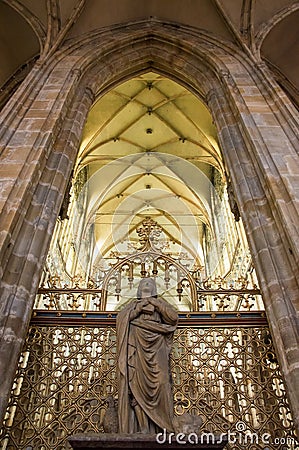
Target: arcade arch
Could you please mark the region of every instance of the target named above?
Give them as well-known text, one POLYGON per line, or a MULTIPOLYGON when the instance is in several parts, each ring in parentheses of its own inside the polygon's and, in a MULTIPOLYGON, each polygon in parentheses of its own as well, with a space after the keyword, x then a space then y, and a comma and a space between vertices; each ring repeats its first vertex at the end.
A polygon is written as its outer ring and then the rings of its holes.
POLYGON ((48 60, 40 60, 2 113, 3 127, 1 138, 4 162, 11 168, 4 187, 5 223, 2 228, 1 255, 3 277, 1 306, 3 314, 1 354, 1 373, 6 375, 1 386, 1 405, 4 412, 20 351, 29 323, 35 294, 48 250, 52 232, 76 155, 86 115, 97 94, 107 92, 120 81, 151 70, 178 80, 205 99, 214 118, 225 162, 244 224, 264 298, 267 315, 287 384, 295 419, 298 408, 298 331, 297 322, 298 300, 298 232, 294 225, 298 219, 295 186, 289 181, 293 179, 297 159, 294 121, 290 120, 292 107, 278 87, 273 91, 268 76, 260 77, 267 71, 265 67, 257 65, 232 45, 223 43, 204 33, 182 27, 178 29, 169 24, 152 20, 117 27, 89 35, 79 41, 68 42, 48 60), (11 356, 8 370, 7 355, 11 356))

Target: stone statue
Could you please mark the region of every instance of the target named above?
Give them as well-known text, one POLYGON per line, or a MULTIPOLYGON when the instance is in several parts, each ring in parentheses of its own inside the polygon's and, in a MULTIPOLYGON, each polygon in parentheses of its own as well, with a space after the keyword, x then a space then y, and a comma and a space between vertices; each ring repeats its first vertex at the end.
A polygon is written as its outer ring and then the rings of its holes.
POLYGON ((155 433, 165 429, 169 432, 174 431, 173 420, 173 400, 171 386, 171 377, 169 361, 173 335, 177 325, 178 317, 176 310, 163 299, 157 296, 156 284, 153 278, 142 278, 137 291, 137 299, 132 301, 119 312, 117 319, 118 367, 118 405, 119 433, 155 433))

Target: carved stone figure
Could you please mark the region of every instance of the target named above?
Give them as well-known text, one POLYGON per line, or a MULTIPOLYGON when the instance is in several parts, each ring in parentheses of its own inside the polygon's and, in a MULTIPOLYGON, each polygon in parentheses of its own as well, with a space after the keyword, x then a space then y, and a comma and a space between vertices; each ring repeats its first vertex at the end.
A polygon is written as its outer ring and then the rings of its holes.
POLYGON ((229 182, 227 186, 228 199, 230 207, 236 221, 238 222, 240 219, 240 213, 236 199, 233 188, 231 182, 229 182))
POLYGON ((117 407, 116 407, 114 398, 111 395, 107 397, 105 401, 108 404, 103 421, 103 426, 105 434, 106 433, 117 433, 118 431, 118 418, 117 407))
POLYGON ((177 326, 178 316, 176 310, 162 298, 157 296, 155 279, 150 278, 142 278, 137 291, 137 299, 131 302, 118 314, 117 323, 118 361, 118 400, 119 432, 124 433, 154 433, 165 429, 169 432, 174 431, 173 420, 173 400, 171 388, 171 377, 169 363, 169 359, 172 343, 173 334, 177 326))

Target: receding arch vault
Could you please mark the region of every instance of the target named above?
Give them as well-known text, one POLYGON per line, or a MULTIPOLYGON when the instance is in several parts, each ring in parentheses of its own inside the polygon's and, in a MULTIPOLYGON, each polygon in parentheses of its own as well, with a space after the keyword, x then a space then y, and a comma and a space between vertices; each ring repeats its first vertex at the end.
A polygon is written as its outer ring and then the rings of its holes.
POLYGON ((299 255, 296 200, 298 201, 294 171, 298 163, 295 134, 294 110, 277 86, 271 90, 268 75, 246 55, 231 44, 218 40, 202 32, 152 20, 118 26, 68 42, 48 60, 39 61, 1 115, 3 125, 1 139, 3 161, 8 167, 3 184, 3 215, 1 219, 1 243, 0 252, 3 277, 1 311, 1 375, 0 390, 2 414, 4 412, 19 355, 31 315, 33 301, 50 242, 51 235, 61 204, 68 179, 75 161, 85 119, 97 93, 103 94, 122 81, 150 70, 179 81, 206 100, 215 122, 223 153, 225 167, 233 187, 247 233, 265 302, 266 311, 288 388, 295 419, 298 418, 298 384, 299 376, 298 359, 298 279, 299 255), (9 366, 6 355, 10 355, 9 366))
POLYGON ((120 84, 94 102, 86 121, 74 173, 74 179, 80 178, 80 172, 85 171, 87 180, 81 195, 87 196, 85 227, 92 226, 97 248, 93 260, 100 254, 104 257, 113 246, 125 239, 144 217, 149 214, 156 219, 167 233, 169 239, 180 246, 182 252, 186 252, 194 259, 194 263, 203 267, 203 226, 212 229, 211 193, 217 194, 214 185, 218 175, 220 185, 224 183, 224 169, 217 138, 217 133, 210 114, 204 103, 188 90, 166 77, 149 71, 120 84))

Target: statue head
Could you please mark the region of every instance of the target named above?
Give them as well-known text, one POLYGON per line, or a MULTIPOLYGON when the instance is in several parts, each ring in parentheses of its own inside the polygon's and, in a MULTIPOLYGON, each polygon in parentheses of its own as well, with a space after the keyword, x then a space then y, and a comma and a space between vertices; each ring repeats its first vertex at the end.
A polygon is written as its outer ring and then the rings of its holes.
POLYGON ((157 297, 157 291, 156 282, 153 278, 145 277, 147 278, 142 278, 139 284, 137 291, 137 299, 140 299, 146 297, 157 297))

